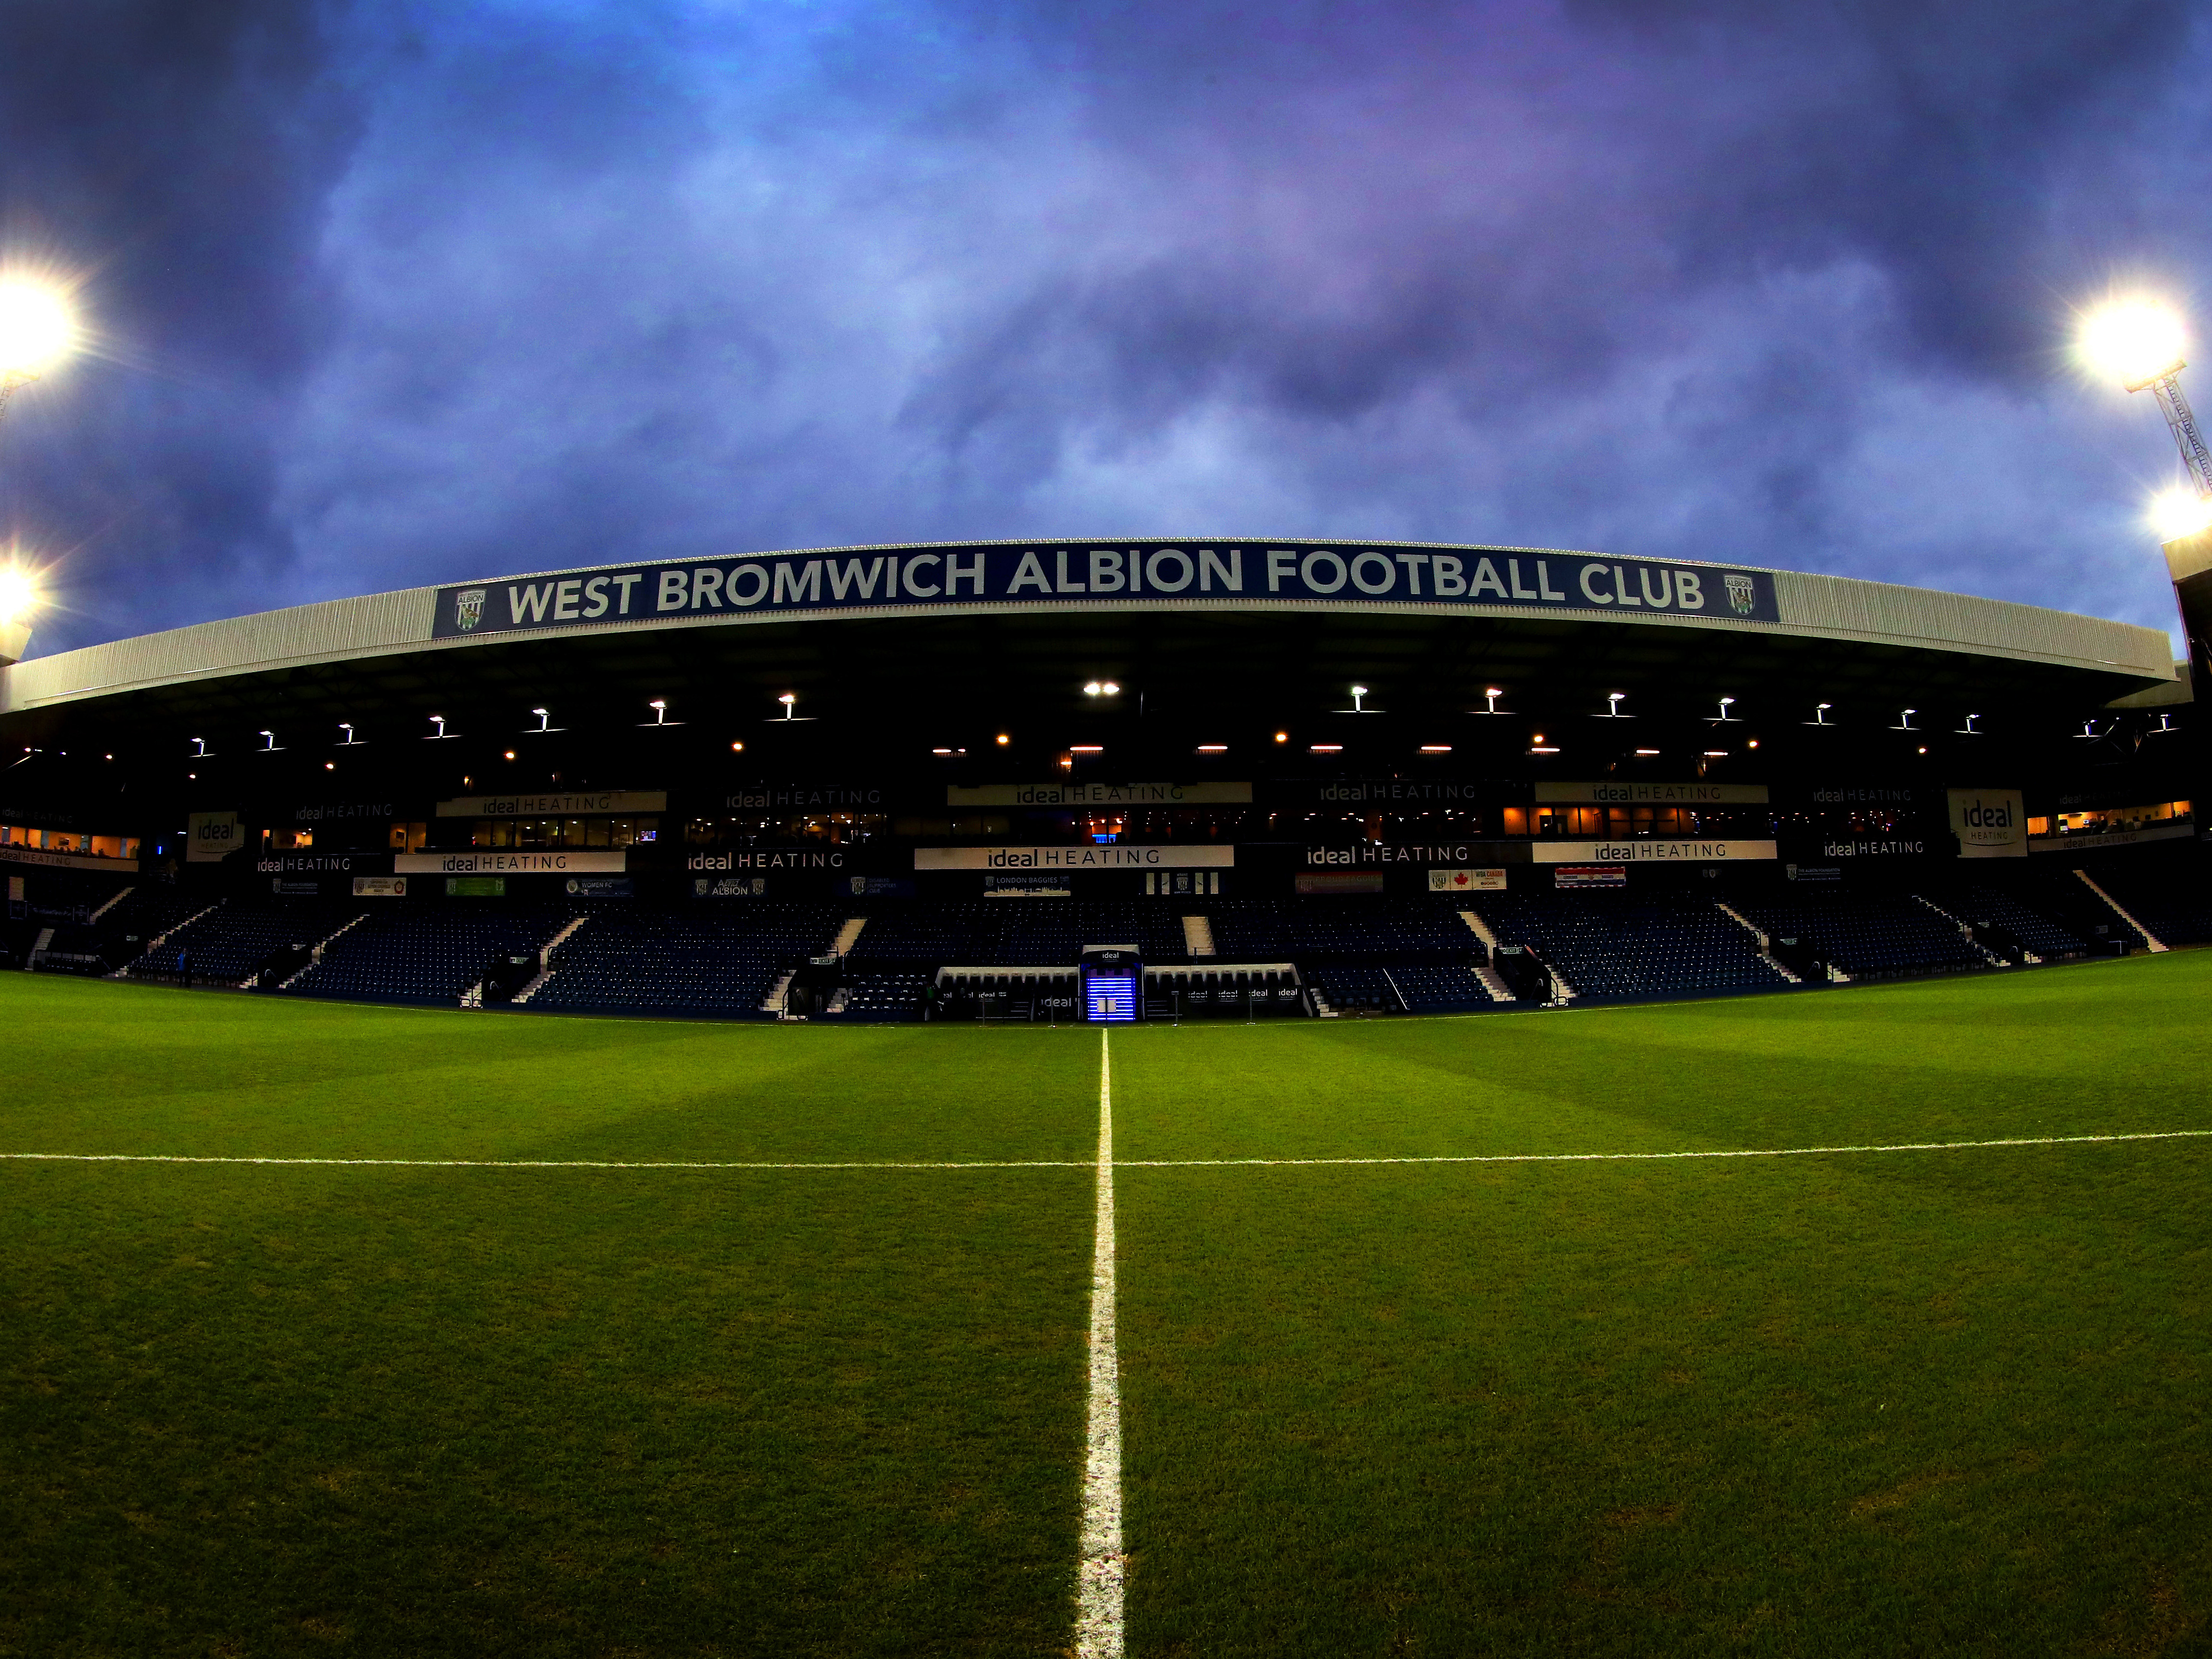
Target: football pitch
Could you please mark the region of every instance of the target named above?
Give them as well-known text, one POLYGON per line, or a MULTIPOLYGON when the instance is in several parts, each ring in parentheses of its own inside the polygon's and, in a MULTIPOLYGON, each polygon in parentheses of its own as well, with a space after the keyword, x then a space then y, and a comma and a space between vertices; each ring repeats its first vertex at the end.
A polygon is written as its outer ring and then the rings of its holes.
POLYGON ((2204 1651, 2212 1632, 2212 951, 1721 1003, 1439 1019, 1097 1029, 721 1025, 396 1010, 0 975, 0 1655, 1060 1655, 1160 1656, 1398 1654, 2136 1654, 2204 1651))

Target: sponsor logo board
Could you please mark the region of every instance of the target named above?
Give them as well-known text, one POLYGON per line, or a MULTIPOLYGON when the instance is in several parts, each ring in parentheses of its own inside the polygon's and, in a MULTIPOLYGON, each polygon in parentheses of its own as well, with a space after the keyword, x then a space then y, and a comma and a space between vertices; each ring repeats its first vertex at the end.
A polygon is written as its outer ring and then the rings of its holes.
POLYGON ((405 897, 407 893, 407 878, 404 877, 367 876, 352 878, 352 892, 355 896, 405 897))
POLYGON ((394 855, 395 874, 478 875, 619 873, 626 869, 626 850, 576 850, 530 851, 481 849, 455 852, 429 852, 394 855))
POLYGON ((634 880, 629 877, 574 876, 568 878, 564 884, 564 891, 568 896, 582 898, 628 898, 635 896, 634 880))
POLYGON ((1771 840, 1650 839, 1600 842, 1537 842, 1530 844, 1533 862, 1552 865, 1618 865, 1659 863, 1729 863, 1777 859, 1777 843, 1771 840))
POLYGON ((1537 782, 1533 797, 1536 804, 1578 804, 1677 805, 1764 805, 1769 802, 1768 787, 1762 784, 1596 781, 1585 782, 1537 782))
POLYGON ((1235 865, 1235 848, 1225 846, 1092 845, 1020 847, 917 848, 915 866, 916 872, 955 870, 1072 872, 1163 868, 1230 867, 1235 865))
POLYGON ((435 811, 439 817, 549 817, 658 813, 666 811, 666 791, 600 791, 466 796, 437 803, 435 811))
POLYGON ((702 898, 725 898, 756 896, 765 894, 767 884, 765 877, 747 878, 695 878, 692 884, 693 896, 702 898))
POLYGON ((845 867, 848 855, 842 851, 801 849, 742 849, 716 854, 694 854, 686 860, 685 867, 692 872, 742 872, 839 871, 845 867))
POLYGON ((1440 892, 1504 890, 1507 886, 1507 871, 1500 868, 1431 869, 1428 872, 1428 890, 1440 892))
POLYGON ((1961 858, 2026 857, 2028 852, 2022 793, 2018 789, 1978 789, 1953 788, 1948 791, 1950 828, 1959 840, 1961 858))
POLYGON ((506 882, 503 877, 463 876, 447 878, 443 884, 447 897, 504 897, 506 891, 506 882))
POLYGON ((1103 547, 1086 544, 952 545, 831 552, 793 551, 506 578, 441 588, 434 613, 434 638, 462 638, 596 625, 619 626, 679 620, 734 620, 813 611, 926 611, 981 605, 1049 608, 1150 602, 1370 608, 1380 605, 1462 611, 1548 611, 1779 621, 1772 574, 1663 562, 1507 549, 1299 543, 1279 546, 1146 543, 1103 547))
POLYGON ((244 845, 244 833, 234 811, 193 812, 188 816, 186 862, 216 862, 244 845))
POLYGON ((57 853, 10 844, 0 847, 0 860, 45 867, 129 874, 139 872, 139 860, 57 853))
POLYGON ((1346 894, 1381 894, 1385 889, 1382 872, 1331 871, 1300 871, 1294 875, 1294 889, 1298 893, 1307 895, 1346 894))
POLYGON ((1405 845, 1360 842, 1345 846, 1306 848, 1303 862, 1310 867, 1395 866, 1470 866, 1498 855, 1495 844, 1454 843, 1420 845, 1405 845))
POLYGON ((1109 784, 1073 781, 948 787, 945 794, 948 806, 983 806, 1003 805, 1048 807, 1169 805, 1213 804, 1249 804, 1254 798, 1251 782, 1109 784))
POLYGON ((1554 888, 1608 886, 1622 886, 1626 884, 1626 870, 1617 866, 1563 866, 1553 869, 1554 888))

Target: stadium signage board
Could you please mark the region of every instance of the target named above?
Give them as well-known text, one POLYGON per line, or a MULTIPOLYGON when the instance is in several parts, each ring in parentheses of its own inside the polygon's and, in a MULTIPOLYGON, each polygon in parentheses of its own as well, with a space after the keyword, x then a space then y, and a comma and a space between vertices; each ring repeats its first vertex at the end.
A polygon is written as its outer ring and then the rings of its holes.
POLYGON ((388 861, 386 854, 278 854, 257 860, 254 869, 260 874, 287 874, 351 873, 359 871, 381 870, 388 861))
POLYGON ((627 850, 568 850, 522 851, 498 849, 479 849, 465 851, 403 854, 394 856, 394 873, 458 876, 534 874, 621 873, 626 870, 627 850))
POLYGON ((545 817, 657 813, 666 811, 667 797, 665 791, 625 792, 605 791, 469 796, 436 803, 436 816, 442 817, 545 817))
POLYGON ((433 638, 463 639, 569 628, 823 611, 925 611, 985 605, 1060 609, 1129 601, 1365 608, 1379 604, 1463 610, 1534 610, 1779 622, 1773 575, 1764 571, 1526 550, 1383 544, 1199 545, 1152 542, 1114 546, 965 544, 829 552, 779 552, 488 580, 438 589, 433 638))
POLYGON ((1111 784, 1072 781, 1027 784, 1001 784, 969 787, 949 786, 946 793, 948 806, 1008 805, 1044 807, 1079 806, 1119 807, 1200 804, 1250 804, 1254 798, 1251 782, 1236 782, 1111 784))
POLYGON ((2026 857, 2029 852, 2022 793, 2016 789, 1984 789, 1953 788, 1948 791, 1950 830, 1958 837, 1961 858, 2026 857))
POLYGON ((290 814, 294 822, 306 823, 355 819, 389 819, 396 816, 395 804, 387 801, 380 803, 345 802, 296 804, 290 814))
POLYGON ((886 793, 881 787, 856 785, 780 785, 763 783, 744 786, 724 797, 724 806, 735 810, 765 810, 776 809, 829 810, 877 807, 883 804, 886 793))
POLYGON ((1486 802, 1510 792, 1512 786, 1506 783, 1444 781, 1427 781, 1392 779, 1330 781, 1305 784, 1270 785, 1270 797, 1300 801, 1309 799, 1323 804, 1424 804, 1461 801, 1486 802))
POLYGON ((1507 871, 1502 867, 1463 869, 1431 869, 1428 872, 1428 885, 1431 891, 1504 890, 1507 888, 1507 871))
POLYGON ((1533 798, 1536 804, 1589 804, 1662 805, 1764 805, 1769 802, 1769 787, 1763 784, 1604 781, 1586 782, 1537 782, 1533 798))
POLYGON ((1568 888, 1597 886, 1624 886, 1626 883, 1626 869, 1618 866, 1583 867, 1562 866, 1555 868, 1553 873, 1555 888, 1568 888))
POLYGON ((1553 865, 1626 865, 1634 863, 1711 863, 1771 860, 1778 857, 1777 843, 1771 840, 1638 839, 1602 842, 1536 842, 1530 844, 1533 862, 1553 865))
POLYGON ((687 858, 685 868, 696 872, 836 871, 846 867, 845 852, 803 849, 747 849, 714 854, 696 854, 687 858))
POLYGON ((356 876, 352 881, 352 894, 358 897, 405 897, 407 894, 407 878, 401 877, 356 876))
POLYGON ((921 848, 915 850, 915 871, 957 870, 1074 872, 1133 869, 1230 867, 1235 865, 1235 848, 1218 845, 1088 845, 1018 847, 921 848))
POLYGON ((243 830, 235 811, 193 812, 188 816, 186 863, 218 862, 245 844, 243 830))
POLYGON ((1498 856, 1498 847, 1492 842, 1431 845, 1387 845, 1362 842, 1346 846, 1311 846, 1304 849, 1304 864, 1309 867, 1368 867, 1397 866, 1469 866, 1498 856))
POLYGON ((140 867, 138 860, 54 853, 11 844, 0 847, 0 860, 40 866, 123 873, 137 873, 140 867))

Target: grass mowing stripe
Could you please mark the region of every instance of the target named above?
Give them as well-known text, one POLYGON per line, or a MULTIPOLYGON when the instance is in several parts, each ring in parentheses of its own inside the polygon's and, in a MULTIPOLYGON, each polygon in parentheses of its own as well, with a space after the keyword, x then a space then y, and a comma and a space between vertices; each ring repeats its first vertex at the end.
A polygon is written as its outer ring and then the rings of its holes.
POLYGON ((849 1170, 1073 1169, 1091 1167, 1091 1160, 1024 1160, 931 1162, 848 1161, 737 1162, 674 1160, 638 1161, 560 1159, 458 1159, 332 1158, 201 1155, 0 1152, 0 1161, 31 1161, 421 1168, 751 1170, 849 1170))
POLYGON ((1115 1318, 1116 1288, 1112 1141, 1110 1049, 1107 1030, 1102 1030, 1094 1261, 1090 1332, 1088 1409, 1077 1595, 1076 1652, 1079 1659, 1122 1659, 1127 1562, 1122 1546, 1121 1444, 1115 1318))
MULTIPOLYGON (((2130 1142, 2212 1137, 2212 1129, 2039 1137, 2015 1137, 1979 1140, 1778 1148, 1663 1152, 1395 1156, 1306 1158, 1122 1159, 1127 1168, 1315 1167, 1449 1164, 1501 1164, 1749 1158, 1982 1149, 2130 1142)), ((818 1161, 772 1162, 327 1158, 201 1155, 4 1152, 0 1161, 24 1161, 422 1168, 756 1170, 1062 1169, 1094 1167, 1091 1160, 1033 1160, 905 1162, 818 1161)), ((1102 1280, 1110 1289, 1113 1279, 1110 1116, 1110 1082, 1102 1074, 1102 1122, 1099 1169, 1102 1280)), ((1110 1294, 1105 1316, 1105 1339, 1110 1352, 1113 1337, 1110 1294)))
POLYGON ((1346 1158, 1123 1160, 1125 1167, 1150 1168, 1346 1166, 1367 1165, 1492 1164, 1729 1159, 1982 1149, 2126 1142, 2212 1137, 2212 1129, 2203 1129, 2044 1137, 2016 1137, 1968 1141, 1878 1144, 1784 1148, 1660 1152, 1349 1157, 1346 1158))

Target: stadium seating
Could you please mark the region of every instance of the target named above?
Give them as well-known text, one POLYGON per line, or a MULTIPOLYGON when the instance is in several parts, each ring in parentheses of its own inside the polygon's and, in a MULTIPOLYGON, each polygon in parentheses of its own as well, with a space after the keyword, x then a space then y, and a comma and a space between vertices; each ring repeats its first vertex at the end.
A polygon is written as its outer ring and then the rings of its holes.
POLYGON ((1876 979, 1960 971, 1989 966, 1988 959, 1962 935, 1959 922, 1938 914, 1909 892, 1887 890, 1862 884, 1829 888, 1802 884, 1784 892, 1771 891, 1732 901, 1735 908, 1758 926, 1779 938, 1796 938, 1809 942, 1821 957, 1855 979, 1876 979))
POLYGON ((374 1000, 453 1003, 483 978, 487 964, 502 955, 536 951, 574 916, 571 908, 509 909, 380 898, 362 903, 359 921, 331 942, 321 960, 288 988, 299 994, 374 1000))
POLYGON ((1754 935, 1702 894, 1599 889, 1579 892, 1480 894, 1470 902, 1503 942, 1528 945, 1571 987, 1575 1000, 1645 998, 1776 990, 1789 981, 1760 957, 1754 935))
POLYGON ((846 917, 847 906, 753 899, 712 910, 609 902, 584 907, 586 922, 552 954, 552 973, 527 1006, 548 1010, 636 1011, 721 1018, 760 1017, 768 994, 781 974, 830 949, 846 917))
POLYGON ((196 983, 237 985, 276 951, 295 945, 313 945, 325 939, 362 911, 355 903, 312 900, 293 901, 234 901, 223 903, 170 935, 161 951, 141 956, 130 963, 128 971, 132 977, 167 977, 179 960, 188 957, 191 975, 196 983))

